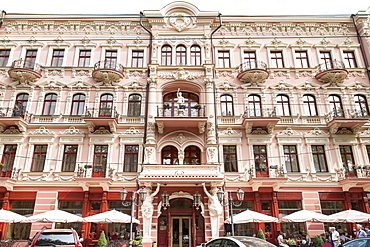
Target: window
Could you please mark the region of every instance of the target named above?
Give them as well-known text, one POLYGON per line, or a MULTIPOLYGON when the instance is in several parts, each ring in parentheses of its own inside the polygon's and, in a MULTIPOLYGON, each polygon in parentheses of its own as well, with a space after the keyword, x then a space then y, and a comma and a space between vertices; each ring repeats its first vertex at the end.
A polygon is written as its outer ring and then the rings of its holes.
POLYGON ((34 147, 34 151, 32 163, 32 172, 41 172, 44 170, 45 160, 46 162, 47 145, 35 145, 34 147))
POLYGON ((261 100, 260 96, 256 95, 249 95, 248 98, 248 107, 247 112, 248 110, 248 115, 251 117, 258 117, 262 116, 262 107, 261 100))
POLYGON ((162 164, 167 165, 171 165, 178 164, 178 151, 175 147, 171 146, 167 146, 162 149, 162 164))
MULTIPOLYGON (((10 201, 10 210, 13 212, 20 214, 24 216, 29 215, 33 215, 35 204, 35 200, 14 200, 10 201)), ((17 223, 13 223, 13 225, 9 231, 8 233, 12 236, 12 239, 17 240, 28 239, 30 235, 31 231, 31 225, 33 224, 17 223)))
MULTIPOLYGON (((281 218, 292 213, 302 210, 302 202, 300 201, 293 201, 295 200, 289 201, 280 201, 279 199, 278 203, 279 213, 279 217, 281 218)), ((281 229, 285 234, 286 232, 286 237, 284 238, 293 238, 298 235, 305 231, 305 224, 303 223, 298 223, 290 222, 288 223, 281 223, 281 229)))
POLYGON ((86 67, 90 66, 91 54, 91 50, 80 50, 79 55, 78 66, 81 67, 86 67))
POLYGON ((347 171, 353 170, 353 167, 351 167, 355 164, 354 159, 353 153, 352 151, 352 147, 349 145, 341 145, 339 146, 341 158, 343 166, 346 170, 347 171))
POLYGON ((190 48, 191 64, 191 65, 200 66, 201 64, 201 50, 199 46, 198 45, 194 45, 190 48))
POLYGON ((166 45, 162 47, 161 54, 162 58, 162 62, 161 62, 163 66, 171 66, 172 64, 172 50, 171 46, 167 45, 166 45))
POLYGON ((304 95, 303 98, 303 112, 304 116, 317 116, 317 109, 316 100, 314 96, 310 95, 304 95))
POLYGON ((113 104, 113 96, 110 94, 103 94, 100 99, 100 103, 99 114, 100 117, 110 117, 112 116, 113 104))
POLYGON ((297 68, 309 68, 309 63, 308 58, 307 51, 296 51, 295 54, 295 64, 297 68))
POLYGON ((56 106, 57 99, 57 95, 53 93, 52 93, 45 95, 43 110, 43 115, 54 115, 56 106))
POLYGON ((124 158, 125 156, 124 168, 123 172, 137 172, 138 164, 138 158, 139 146, 137 145, 126 145, 125 148, 125 153, 124 158))
POLYGON ((97 169, 103 169, 105 170, 107 164, 108 152, 108 145, 95 145, 94 148, 94 170, 97 169))
POLYGON ((342 107, 342 103, 340 97, 337 95, 330 95, 329 98, 329 104, 330 110, 333 115, 333 116, 338 117, 344 117, 344 112, 342 107))
POLYGON ((24 116, 26 112, 27 108, 28 99, 29 95, 25 93, 20 93, 22 94, 18 94, 16 99, 14 108, 13 112, 13 116, 24 116))
POLYGON ((85 95, 83 94, 75 94, 73 97, 72 104, 71 115, 82 115, 84 114, 85 102, 85 95))
POLYGON ((1 177, 11 177, 11 175, 13 168, 15 158, 17 149, 17 145, 4 145, 4 150, 2 159, 1 163, 5 165, 4 166, 1 170, 1 177))
POLYGON ((230 52, 228 51, 218 51, 218 67, 221 68, 229 68, 231 67, 230 58, 230 52))
POLYGON ((282 51, 272 51, 270 52, 271 56, 271 68, 284 68, 283 56, 282 51))
POLYGON ((342 201, 320 201, 322 213, 326 215, 330 215, 336 213, 337 213, 344 210, 344 206, 342 201))
POLYGON ((325 149, 323 145, 314 145, 310 148, 312 149, 312 153, 314 164, 317 173, 318 172, 328 172, 327 162, 325 153, 325 149))
POLYGON ((343 52, 344 58, 344 62, 345 68, 357 68, 357 64, 355 58, 354 52, 352 51, 345 51, 343 52))
POLYGON ((368 116, 369 114, 369 110, 367 102, 366 97, 362 95, 355 95, 354 98, 355 108, 357 117, 358 116, 368 116))
POLYGON ((332 59, 331 56, 330 52, 320 52, 320 57, 321 69, 326 70, 332 69, 333 67, 332 59))
MULTIPOLYGON (((81 200, 81 201, 63 201, 59 200, 58 210, 63 210, 73 214, 82 215, 83 201, 82 201, 84 199, 80 198, 75 200, 81 200)), ((73 228, 80 236, 81 227, 81 223, 76 222, 73 222, 69 223, 56 223, 55 228, 56 229, 69 229, 73 228)))
POLYGON ((132 59, 131 66, 137 68, 142 68, 144 64, 144 51, 140 50, 135 50, 133 51, 132 52, 132 59))
POLYGON ((225 172, 237 172, 237 159, 236 146, 234 145, 224 145, 223 148, 223 152, 224 166, 225 172))
POLYGON ((10 50, 8 50, 0 49, 0 67, 5 67, 7 65, 9 58, 10 54, 10 50))
POLYGON ((61 50, 57 49, 59 50, 53 50, 52 58, 51 67, 61 67, 63 63, 64 54, 64 50, 65 49, 61 50))
POLYGON ((134 94, 129 96, 128 105, 128 116, 140 116, 141 112, 141 96, 137 94, 134 94))
POLYGON ((257 68, 256 53, 253 51, 245 51, 244 54, 243 58, 243 62, 245 63, 247 68, 252 69, 257 68))
POLYGON ((176 64, 179 65, 186 65, 186 50, 185 46, 181 45, 180 45, 176 47, 176 64))
POLYGON ((290 108, 290 104, 288 96, 284 95, 277 95, 276 101, 277 105, 276 107, 277 113, 277 115, 282 116, 291 116, 290 108))
POLYGON ((37 54, 37 50, 27 50, 24 63, 24 68, 31 69, 33 69, 35 65, 36 56, 37 54))
POLYGON ((65 145, 64 148, 63 158, 62 165, 62 171, 65 172, 74 172, 75 168, 76 161, 77 159, 78 145, 65 145))
POLYGON ((184 160, 184 164, 189 165, 197 165, 201 164, 200 160, 201 154, 200 150, 198 147, 194 146, 190 146, 186 148, 184 152, 185 154, 184 160))
POLYGON ((300 172, 298 158, 297 147, 294 145, 284 145, 283 147, 284 155, 285 165, 287 172, 300 172))
POLYGON ((106 51, 105 56, 105 64, 104 68, 111 69, 116 69, 117 61, 117 51, 106 51))
POLYGON ((220 98, 221 108, 221 112, 222 116, 234 116, 233 105, 233 100, 232 96, 228 95, 222 95, 220 98))
POLYGON ((266 145, 254 145, 253 147, 254 161, 256 172, 265 172, 267 171, 268 163, 267 154, 267 150, 266 145))

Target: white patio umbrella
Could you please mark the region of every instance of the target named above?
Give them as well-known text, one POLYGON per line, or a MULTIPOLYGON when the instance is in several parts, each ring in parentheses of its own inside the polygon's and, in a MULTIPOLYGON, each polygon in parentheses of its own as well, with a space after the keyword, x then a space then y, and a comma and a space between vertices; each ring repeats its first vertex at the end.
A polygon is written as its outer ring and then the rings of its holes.
POLYGON ((339 222, 352 223, 369 222, 370 220, 370 214, 365 213, 355 210, 346 210, 336 213, 335 213, 329 216, 331 218, 335 221, 332 222, 339 222))
POLYGON ((21 215, 7 210, 1 209, 0 212, 0 222, 11 223, 19 222, 26 219, 27 217, 21 215))
MULTIPOLYGON (((235 215, 233 215, 233 223, 236 224, 246 223, 257 222, 278 222, 278 219, 274 217, 270 216, 260 213, 251 210, 247 210, 235 215)), ((231 222, 231 219, 226 219, 231 222)))
MULTIPOLYGON (((109 211, 108 211, 90 216, 83 218, 85 222, 104 223, 130 223, 131 221, 131 216, 123 213, 116 210, 111 210, 109 211)), ((139 224, 141 222, 133 217, 131 222, 139 224)))
POLYGON ((61 223, 80 222, 84 222, 83 218, 74 214, 61 210, 52 210, 50 211, 49 211, 31 216, 22 221, 22 223, 40 222, 47 223, 61 223))
POLYGON ((280 221, 281 222, 333 222, 333 219, 330 217, 326 215, 312 211, 308 210, 301 210, 296 212, 295 212, 281 218, 280 221))

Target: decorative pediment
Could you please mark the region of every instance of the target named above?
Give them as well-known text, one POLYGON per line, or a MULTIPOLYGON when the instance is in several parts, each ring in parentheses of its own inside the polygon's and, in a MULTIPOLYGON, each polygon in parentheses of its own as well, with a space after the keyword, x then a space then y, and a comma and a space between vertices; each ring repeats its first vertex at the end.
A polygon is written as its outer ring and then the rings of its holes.
POLYGON ((337 45, 326 39, 328 38, 324 37, 319 43, 314 45, 314 47, 318 48, 323 49, 325 50, 334 48, 337 45))
POLYGON ((68 87, 76 89, 80 89, 91 88, 92 86, 93 85, 89 83, 84 81, 80 78, 79 80, 72 82, 67 85, 68 87))
POLYGON ((297 50, 306 50, 312 47, 312 44, 311 44, 304 40, 300 38, 294 43, 289 45, 291 47, 297 50))
POLYGON ((123 86, 123 88, 134 91, 139 91, 137 90, 143 91, 141 90, 145 89, 145 84, 136 80, 134 80, 128 83, 125 83, 123 86))
POLYGON ((298 86, 297 85, 297 89, 310 91, 311 90, 315 91, 319 89, 319 85, 316 84, 309 81, 305 81, 304 83, 298 86))
POLYGON ((300 137, 298 138, 302 137, 302 133, 299 133, 291 128, 286 128, 288 129, 284 130, 283 131, 278 133, 277 136, 278 137, 300 137))
POLYGON ((314 128, 314 129, 304 134, 306 135, 303 136, 308 137, 329 137, 330 134, 326 132, 325 132, 318 128, 314 128))
POLYGON ((266 47, 273 50, 281 50, 287 47, 289 45, 285 43, 284 43, 280 40, 276 38, 274 38, 271 42, 265 45, 265 47, 266 47))
POLYGON ((139 130, 134 127, 131 127, 125 131, 120 135, 125 136, 142 136, 143 134, 143 133, 139 131, 139 130))
POLYGON ((367 90, 370 89, 370 86, 367 84, 357 81, 354 84, 347 86, 347 88, 355 91, 367 89, 367 90))
POLYGON ((29 134, 31 136, 41 135, 46 136, 54 136, 55 134, 55 132, 48 130, 46 127, 42 126, 38 129, 37 129, 29 134))
POLYGON ((63 82, 55 80, 54 78, 53 78, 48 81, 44 81, 42 82, 36 83, 36 85, 44 88, 48 88, 52 90, 55 89, 60 89, 66 86, 67 85, 63 83, 63 82))
POLYGON ((222 82, 217 84, 216 88, 221 90, 228 91, 233 91, 238 90, 236 89, 240 86, 234 83, 231 83, 227 80, 226 80, 222 82))
POLYGON ((110 49, 117 49, 122 47, 124 45, 121 43, 117 42, 117 41, 112 35, 110 38, 105 41, 107 42, 99 45, 102 47, 104 47, 110 49))
POLYGON ((42 43, 37 41, 34 36, 31 36, 30 39, 25 42, 24 41, 21 45, 27 49, 35 49, 43 47, 45 45, 42 43))
POLYGON ((13 42, 6 36, 4 36, 0 41, 0 48, 3 49, 10 49, 17 46, 17 44, 13 42))
POLYGON ((283 90, 292 89, 294 88, 294 85, 287 83, 284 81, 282 80, 280 81, 276 84, 270 86, 271 89, 279 90, 283 90))
POLYGON ((343 127, 344 128, 339 128, 337 132, 334 134, 339 135, 352 135, 354 134, 353 131, 347 128, 343 127))
POLYGON ((133 42, 129 44, 127 44, 127 47, 130 47, 134 49, 142 49, 149 46, 149 44, 148 43, 144 43, 142 39, 141 40, 139 36, 134 40, 133 41, 133 42))
POLYGON ((224 130, 220 133, 219 134, 220 137, 236 137, 240 138, 242 137, 242 133, 238 132, 234 130, 230 127, 228 128, 225 130, 224 130))
POLYGON ((258 43, 250 38, 249 37, 246 41, 241 44, 238 45, 239 47, 244 49, 247 50, 255 50, 260 49, 261 45, 262 44, 258 43))
POLYGON ((197 27, 196 26, 196 18, 189 13, 183 12, 173 12, 175 13, 171 13, 168 17, 165 18, 166 28, 173 29, 179 32, 193 28, 197 27))
POLYGON ((199 78, 203 76, 203 73, 201 73, 191 72, 182 68, 179 68, 178 70, 170 72, 160 72, 158 75, 159 78, 167 79, 182 80, 193 80, 199 78))
POLYGON ((86 35, 79 43, 75 43, 74 46, 79 47, 81 49, 91 49, 96 47, 98 45, 95 43, 91 42, 91 41, 86 35))
POLYGON ((266 129, 259 127, 255 128, 252 128, 251 132, 250 133, 250 134, 259 135, 269 135, 268 131, 266 129))
POLYGON ((223 38, 218 41, 214 46, 218 49, 222 49, 227 50, 233 49, 235 46, 235 44, 230 42, 230 41, 223 37, 223 38))
POLYGON ((56 49, 64 49, 68 47, 70 47, 71 44, 69 42, 65 42, 62 38, 63 37, 59 36, 52 42, 49 42, 47 43, 49 47, 56 49))
POLYGON ((1 134, 21 134, 21 131, 17 128, 14 126, 10 126, 10 127, 3 131, 1 134))
POLYGON ((369 128, 365 130, 359 134, 361 137, 369 137, 370 139, 370 128, 369 128))
POLYGON ((62 131, 61 130, 60 135, 84 135, 84 133, 80 132, 80 130, 75 128, 74 126, 70 126, 69 128, 64 131, 62 131))
POLYGON ((338 44, 339 49, 340 48, 342 48, 348 50, 354 50, 358 48, 361 45, 355 42, 354 41, 354 40, 348 37, 342 42, 344 43, 338 44))
POLYGON ((91 133, 92 134, 103 135, 107 134, 111 134, 111 131, 107 129, 103 126, 100 127, 96 129, 96 130, 91 133))

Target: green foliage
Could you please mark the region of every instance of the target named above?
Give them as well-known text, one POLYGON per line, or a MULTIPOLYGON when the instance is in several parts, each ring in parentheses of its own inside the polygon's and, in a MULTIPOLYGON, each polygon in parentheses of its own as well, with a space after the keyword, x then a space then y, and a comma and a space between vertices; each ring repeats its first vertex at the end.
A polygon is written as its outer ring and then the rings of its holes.
POLYGON ((265 236, 264 232, 260 229, 258 231, 257 238, 265 240, 265 236))
POLYGON ((314 244, 319 247, 321 247, 324 242, 321 236, 322 235, 316 235, 314 240, 314 244))
POLYGON ((137 234, 134 241, 133 239, 132 241, 132 245, 141 245, 142 243, 142 238, 144 237, 142 237, 140 229, 137 230, 137 234))
POLYGON ((296 245, 297 244, 296 241, 290 239, 286 241, 286 244, 291 245, 296 245))
POLYGON ((105 237, 105 233, 103 230, 101 233, 97 244, 99 245, 97 246, 108 246, 108 242, 106 236, 105 237))

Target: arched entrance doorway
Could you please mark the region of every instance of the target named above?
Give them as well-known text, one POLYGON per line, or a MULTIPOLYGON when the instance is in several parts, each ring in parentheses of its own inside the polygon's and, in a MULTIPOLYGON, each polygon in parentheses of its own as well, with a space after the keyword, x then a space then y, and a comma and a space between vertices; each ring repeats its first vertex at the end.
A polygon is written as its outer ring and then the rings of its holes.
POLYGON ((204 219, 199 210, 194 207, 192 200, 185 198, 178 198, 170 200, 170 207, 162 211, 162 215, 159 217, 158 224, 158 247, 194 247, 201 244, 205 240, 204 229, 204 219))

